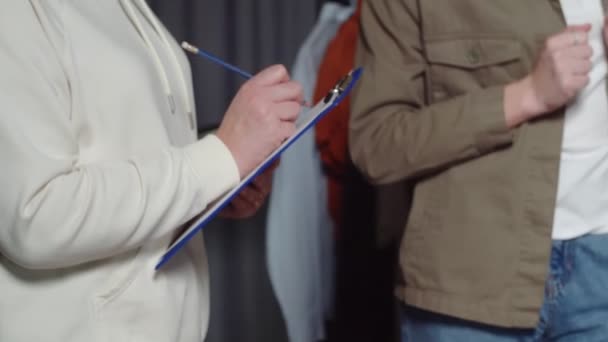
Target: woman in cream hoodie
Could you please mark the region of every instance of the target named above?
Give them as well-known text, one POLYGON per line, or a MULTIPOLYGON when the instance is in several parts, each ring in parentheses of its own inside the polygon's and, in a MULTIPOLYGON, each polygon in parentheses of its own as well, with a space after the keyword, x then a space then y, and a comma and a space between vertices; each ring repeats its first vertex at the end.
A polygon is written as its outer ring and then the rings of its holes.
MULTIPOLYGON (((300 108, 301 88, 289 79, 284 67, 269 67, 246 83, 235 97, 217 133, 198 141, 189 65, 176 43, 142 0, 1 0, 0 26, 0 156, 3 161, 0 188, 0 342, 63 342, 92 341, 199 342, 205 338, 209 310, 207 265, 200 235, 158 272, 154 272, 154 265, 182 226, 233 185, 294 130, 294 121, 300 108)), ((227 215, 242 216, 254 213, 267 193, 268 173, 234 202, 227 215)))

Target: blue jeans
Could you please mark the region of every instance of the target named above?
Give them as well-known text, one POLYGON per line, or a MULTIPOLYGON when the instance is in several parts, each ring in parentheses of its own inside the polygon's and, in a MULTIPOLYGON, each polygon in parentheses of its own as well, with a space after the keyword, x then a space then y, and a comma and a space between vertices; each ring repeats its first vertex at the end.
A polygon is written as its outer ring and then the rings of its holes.
POLYGON ((546 285, 544 305, 541 309, 539 324, 535 329, 511 329, 494 327, 431 313, 411 308, 404 308, 401 327, 402 335, 402 342, 546 342, 550 341, 561 342, 595 342, 608 341, 608 235, 589 235, 577 239, 565 241, 557 241, 553 242, 550 264, 550 272, 546 285))

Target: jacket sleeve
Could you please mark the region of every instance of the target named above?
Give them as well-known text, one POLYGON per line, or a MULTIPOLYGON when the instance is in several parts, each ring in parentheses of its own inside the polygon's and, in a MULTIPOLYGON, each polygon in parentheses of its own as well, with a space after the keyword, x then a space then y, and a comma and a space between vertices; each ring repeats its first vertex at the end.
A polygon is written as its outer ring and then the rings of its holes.
POLYGON ((417 0, 371 0, 363 2, 360 37, 356 62, 364 67, 363 75, 353 97, 353 110, 350 122, 349 143, 352 159, 361 171, 374 183, 388 183, 420 176, 443 169, 454 163, 477 157, 512 143, 513 135, 506 125, 503 106, 504 86, 483 88, 431 105, 426 104, 425 77, 427 66, 424 57, 417 0))
POLYGON ((0 182, 0 254, 25 268, 45 269, 66 267, 108 257, 137 247, 152 239, 166 237, 191 218, 197 215, 212 201, 239 181, 238 169, 229 151, 218 138, 212 135, 183 148, 167 148, 123 160, 109 160, 97 163, 83 163, 79 157, 79 141, 86 132, 79 131, 70 119, 70 90, 58 59, 47 53, 53 50, 38 26, 24 24, 19 30, 27 39, 11 39, 12 30, 4 29, 0 23, 0 140, 0 158, 3 162, 0 182))

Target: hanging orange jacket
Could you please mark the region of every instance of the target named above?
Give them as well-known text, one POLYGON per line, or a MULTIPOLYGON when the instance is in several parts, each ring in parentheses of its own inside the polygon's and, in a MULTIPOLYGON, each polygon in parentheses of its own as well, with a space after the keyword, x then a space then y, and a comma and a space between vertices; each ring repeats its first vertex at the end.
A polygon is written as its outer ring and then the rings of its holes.
MULTIPOLYGON (((337 229, 339 230, 341 223, 343 180, 350 161, 348 153, 348 125, 350 113, 350 97, 347 97, 334 109, 332 113, 319 122, 315 128, 317 149, 319 149, 323 166, 328 176, 328 200, 330 214, 337 229)), ((357 42, 359 31, 359 20, 361 1, 359 1, 355 12, 339 29, 334 39, 329 43, 324 57, 320 65, 314 97, 315 103, 324 97, 327 89, 331 88, 336 82, 354 67, 357 42)))

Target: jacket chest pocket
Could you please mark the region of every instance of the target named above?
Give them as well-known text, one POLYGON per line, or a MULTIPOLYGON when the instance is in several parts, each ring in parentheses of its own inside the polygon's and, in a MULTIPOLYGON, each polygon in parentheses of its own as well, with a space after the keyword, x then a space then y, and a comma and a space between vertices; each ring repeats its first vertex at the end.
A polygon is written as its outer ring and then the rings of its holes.
POLYGON ((522 62, 523 50, 522 44, 517 39, 503 38, 464 38, 437 40, 427 40, 424 44, 425 52, 428 65, 429 93, 430 102, 436 102, 471 91, 496 85, 507 84, 524 76, 527 72, 522 62))

